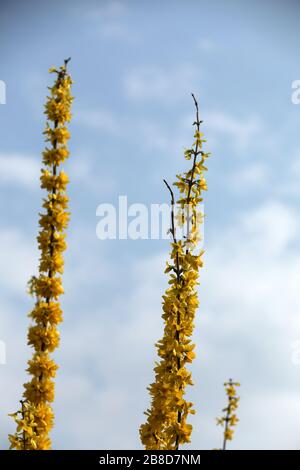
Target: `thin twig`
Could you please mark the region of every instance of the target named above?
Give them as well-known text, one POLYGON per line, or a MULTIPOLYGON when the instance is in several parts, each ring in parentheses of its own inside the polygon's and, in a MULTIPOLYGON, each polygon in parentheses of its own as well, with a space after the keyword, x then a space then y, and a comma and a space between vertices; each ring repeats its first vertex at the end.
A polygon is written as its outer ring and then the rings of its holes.
POLYGON ((170 231, 172 235, 174 243, 177 243, 175 228, 174 215, 174 208, 175 202, 174 193, 172 189, 166 180, 165 179, 163 180, 169 191, 171 196, 171 227, 170 231))
MULTIPOLYGON (((187 198, 187 212, 188 210, 187 219, 187 233, 186 237, 188 243, 189 240, 190 232, 190 223, 189 210, 191 191, 194 181, 195 168, 198 154, 199 154, 198 144, 198 140, 197 138, 195 149, 193 153, 194 154, 192 170, 191 171, 191 175, 189 181, 188 191, 187 198)), ((198 132, 200 132, 200 124, 203 122, 199 120, 199 106, 194 94, 192 93, 191 93, 194 103, 196 110, 196 119, 193 124, 194 125, 196 126, 198 132)), ((188 253, 188 246, 186 249, 186 253, 188 253)))
POLYGON ((71 58, 70 56, 69 58, 64 60, 64 65, 66 68, 68 63, 71 59, 71 58))
MULTIPOLYGON (((22 400, 20 400, 21 406, 22 419, 25 420, 25 414, 24 401, 22 400)), ((23 447, 25 451, 26 449, 26 442, 25 431, 23 428, 23 447)))
MULTIPOLYGON (((231 398, 229 395, 229 401, 227 409, 227 411, 225 419, 224 439, 223 440, 223 449, 221 450, 226 450, 227 438, 227 434, 229 419, 230 414, 231 410, 230 404, 231 400, 231 398)), ((229 382, 229 384, 232 385, 233 383, 232 379, 230 377, 229 382)))

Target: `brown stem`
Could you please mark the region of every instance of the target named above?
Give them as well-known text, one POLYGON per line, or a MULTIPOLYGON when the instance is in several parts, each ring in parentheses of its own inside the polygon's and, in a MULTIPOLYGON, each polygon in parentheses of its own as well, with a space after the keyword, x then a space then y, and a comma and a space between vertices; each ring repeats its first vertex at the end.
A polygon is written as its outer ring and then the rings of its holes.
MULTIPOLYGON (((227 409, 227 411, 225 419, 225 426, 224 433, 223 446, 222 450, 226 450, 226 446, 227 442, 226 434, 228 429, 228 424, 230 419, 231 407, 231 398, 229 395, 228 400, 229 398, 229 403, 227 409)), ((229 384, 232 385, 233 383, 232 379, 229 379, 229 384)))
MULTIPOLYGON (((165 179, 163 180, 169 191, 171 196, 171 227, 170 231, 172 235, 174 244, 175 243, 177 243, 175 224, 174 217, 174 208, 175 202, 174 193, 172 189, 165 179)), ((175 272, 177 277, 177 281, 180 283, 181 281, 179 261, 178 251, 176 254, 176 263, 175 272)), ((177 367, 178 371, 181 368, 181 364, 180 357, 177 357, 177 367)), ((175 446, 176 450, 178 450, 179 444, 179 437, 177 434, 176 439, 175 446)), ((181 321, 180 317, 180 313, 181 312, 177 311, 177 323, 179 326, 181 321)), ((176 332, 176 339, 179 343, 180 341, 180 335, 178 329, 176 332)), ((179 410, 177 420, 179 424, 181 421, 181 413, 179 410)))
MULTIPOLYGON (((51 225, 51 228, 49 244, 49 251, 50 257, 52 257, 54 250, 53 246, 55 229, 54 225, 51 225)), ((65 69, 59 71, 58 73, 57 82, 60 83, 64 78, 67 72, 67 64, 71 59, 70 57, 64 60, 65 69)), ((57 172, 57 166, 53 163, 52 170, 52 176, 56 176, 57 172)), ((51 193, 52 199, 56 193, 56 189, 54 186, 51 193)), ((41 346, 41 350, 43 353, 46 349, 46 346, 43 342, 41 346)), ((48 278, 52 278, 53 274, 50 268, 48 272, 48 278)), ((58 125, 58 120, 54 120, 54 129, 57 129, 58 125)), ((53 145, 53 149, 57 149, 57 140, 54 140, 53 145)), ((51 217, 53 213, 51 209, 47 211, 50 217, 51 217)), ((49 304, 51 299, 49 297, 45 299, 47 304, 49 304)), ((42 373, 39 378, 39 380, 42 380, 42 373)), ((44 321, 43 326, 46 327, 46 323, 44 321)))
MULTIPOLYGON (((71 58, 70 56, 69 58, 64 60, 64 63, 65 69, 58 72, 58 76, 57 80, 59 84, 64 78, 67 72, 67 66, 68 62, 72 59, 71 58)), ((49 251, 50 257, 52 257, 54 252, 54 250, 53 246, 55 229, 54 225, 51 225, 50 241, 49 245, 49 251)), ((56 176, 57 172, 57 165, 53 163, 52 170, 52 176, 56 176)), ((54 140, 53 145, 53 150, 57 149, 57 140, 54 140)), ((53 196, 56 194, 56 190, 55 186, 52 190, 51 195, 53 200, 53 196)), ((52 278, 53 274, 50 268, 48 272, 48 278, 52 278)), ((57 129, 58 125, 58 120, 54 120, 54 129, 57 129)), ((48 211, 49 216, 52 216, 53 212, 50 208, 48 211)), ((45 299, 48 304, 50 303, 50 297, 49 297, 45 299)), ((42 351, 46 350, 45 349, 45 345, 42 345, 42 351)))
MULTIPOLYGON (((191 190, 194 183, 195 165, 196 165, 197 157, 199 154, 198 141, 197 139, 194 152, 193 163, 190 178, 188 184, 187 205, 187 212, 188 210, 187 219, 187 241, 189 241, 190 229, 190 225, 189 208, 191 196, 191 190)), ((192 125, 196 125, 197 131, 200 132, 200 124, 203 122, 199 120, 199 108, 198 103, 193 93, 191 94, 193 98, 196 110, 196 119, 192 125)), ((185 252, 188 253, 188 247, 185 252)))
MULTIPOLYGON (((21 406, 21 410, 22 418, 24 421, 25 417, 25 414, 24 401, 22 400, 20 400, 21 406)), ((26 443, 25 430, 23 430, 23 440, 22 438, 23 445, 23 449, 26 450, 26 443)))
MULTIPOLYGON (((174 244, 175 243, 177 243, 176 232, 174 216, 174 208, 175 202, 174 193, 172 189, 165 179, 163 180, 169 191, 171 196, 171 227, 170 231, 172 235, 174 244)), ((180 282, 180 276, 179 257, 177 252, 176 255, 176 263, 175 274, 176 272, 178 282, 180 282)))

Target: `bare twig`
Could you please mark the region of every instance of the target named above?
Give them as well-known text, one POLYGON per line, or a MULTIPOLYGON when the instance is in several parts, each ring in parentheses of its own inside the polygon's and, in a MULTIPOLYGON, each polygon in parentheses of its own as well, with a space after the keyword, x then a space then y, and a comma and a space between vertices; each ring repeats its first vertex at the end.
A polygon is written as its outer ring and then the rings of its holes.
MULTIPOLYGON (((195 149, 193 153, 194 154, 192 167, 191 174, 188 185, 188 192, 186 202, 187 200, 187 212, 188 210, 187 219, 187 232, 186 237, 187 241, 189 241, 190 231, 190 216, 189 212, 190 208, 189 207, 190 203, 191 191, 193 184, 195 183, 194 180, 195 169, 197 158, 200 152, 199 151, 198 144, 198 140, 197 138, 195 149)), ((199 120, 199 106, 194 94, 192 93, 191 93, 194 103, 196 110, 196 119, 193 123, 196 127, 197 131, 200 132, 200 124, 203 122, 199 120)), ((186 249, 186 253, 188 253, 188 246, 186 249)))

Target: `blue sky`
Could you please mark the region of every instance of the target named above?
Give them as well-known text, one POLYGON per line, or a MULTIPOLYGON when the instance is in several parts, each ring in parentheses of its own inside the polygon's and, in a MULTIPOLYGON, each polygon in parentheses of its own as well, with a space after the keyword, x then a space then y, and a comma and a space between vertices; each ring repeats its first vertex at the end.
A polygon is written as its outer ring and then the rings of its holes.
POLYGON ((61 346, 55 357, 60 365, 55 403, 56 425, 53 434, 54 448, 140 448, 138 429, 149 401, 145 387, 153 380, 154 342, 161 336, 161 296, 167 284, 162 271, 169 251, 167 241, 141 240, 100 241, 96 237, 96 207, 103 202, 116 203, 119 195, 127 195, 129 203, 161 203, 169 200, 161 179, 171 180, 184 167, 183 148, 192 142, 193 105, 190 92, 197 94, 208 148, 212 153, 207 177, 209 190, 205 198, 205 266, 201 272, 200 305, 196 325, 197 358, 192 368, 195 386, 189 393, 197 408, 191 448, 214 448, 220 444, 221 434, 214 421, 224 404, 223 382, 230 376, 242 382, 239 425, 231 449, 299 449, 300 413, 300 369, 297 352, 300 346, 300 304, 298 292, 300 277, 299 216, 300 186, 299 106, 291 104, 291 83, 298 78, 299 7, 296 2, 180 1, 151 2, 127 0, 90 1, 2 2, 0 20, 1 65, 0 77, 7 85, 7 105, 0 105, 1 144, 0 149, 0 244, 0 337, 7 345, 7 365, 0 365, 2 389, 0 435, 3 449, 7 446, 6 435, 15 428, 7 413, 15 410, 23 388, 25 363, 31 351, 25 346, 31 300, 26 293, 26 282, 36 270, 38 255, 35 238, 42 194, 38 183, 44 124, 43 106, 47 87, 52 81, 46 70, 71 55, 70 70, 75 82, 70 161, 64 166, 71 179, 69 191, 72 216, 68 234, 69 246, 66 255, 64 311, 61 346))

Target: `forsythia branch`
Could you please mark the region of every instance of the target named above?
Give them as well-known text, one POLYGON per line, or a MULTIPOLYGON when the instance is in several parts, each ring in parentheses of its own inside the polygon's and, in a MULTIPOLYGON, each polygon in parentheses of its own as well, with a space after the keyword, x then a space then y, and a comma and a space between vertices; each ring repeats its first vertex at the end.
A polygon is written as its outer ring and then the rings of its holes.
POLYGON ((229 381, 224 383, 226 394, 228 399, 228 403, 226 407, 222 410, 224 414, 221 418, 217 418, 217 425, 220 425, 224 427, 223 442, 223 446, 222 450, 226 450, 227 442, 228 441, 233 439, 234 432, 234 428, 237 424, 239 420, 238 419, 236 413, 240 399, 237 395, 236 387, 238 387, 241 385, 237 382, 233 382, 230 378, 229 381))
POLYGON ((49 355, 59 345, 59 333, 57 326, 62 320, 62 312, 58 298, 63 292, 62 277, 64 262, 62 254, 66 248, 65 233, 69 220, 68 203, 66 192, 68 177, 60 167, 69 155, 67 144, 70 135, 66 125, 71 119, 71 106, 73 99, 71 92, 72 79, 67 71, 67 65, 70 59, 66 59, 63 66, 58 69, 52 67, 49 71, 56 74, 56 79, 45 106, 45 113, 48 119, 45 131, 45 138, 49 145, 43 152, 43 162, 45 166, 41 171, 41 187, 47 191, 47 195, 43 202, 44 211, 39 218, 40 231, 37 238, 40 251, 39 276, 31 278, 29 282, 29 292, 35 297, 36 301, 34 308, 29 315, 34 323, 29 327, 28 338, 28 344, 34 348, 33 356, 28 362, 27 372, 31 375, 31 380, 24 384, 24 398, 21 402, 21 409, 12 415, 17 425, 16 433, 9 436, 11 449, 22 450, 47 450, 51 448, 50 431, 53 426, 54 415, 51 405, 54 399, 54 379, 58 367, 49 355))
POLYGON ((206 169, 204 163, 209 154, 204 152, 202 148, 204 141, 200 129, 199 110, 197 101, 192 94, 196 110, 194 142, 190 148, 185 151, 185 160, 192 160, 192 169, 177 176, 177 180, 174 184, 178 189, 181 195, 177 201, 175 214, 175 199, 173 191, 169 184, 164 180, 171 197, 171 225, 170 232, 172 236, 170 260, 164 272, 169 274, 169 287, 163 297, 163 312, 162 316, 165 324, 163 338, 156 343, 158 354, 160 360, 155 367, 155 380, 148 389, 152 399, 150 408, 146 411, 147 421, 140 428, 141 441, 147 450, 176 450, 182 444, 190 442, 192 426, 186 422, 188 415, 194 413, 193 404, 184 398, 186 385, 192 385, 191 374, 185 366, 195 358, 194 345, 191 340, 194 326, 194 319, 198 303, 197 287, 198 283, 199 269, 202 265, 202 259, 203 251, 196 252, 197 246, 200 239, 200 227, 203 217, 198 208, 198 204, 202 201, 202 191, 207 189, 204 173, 206 169), (180 239, 177 235, 177 229, 181 229, 183 234, 180 239))

